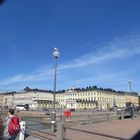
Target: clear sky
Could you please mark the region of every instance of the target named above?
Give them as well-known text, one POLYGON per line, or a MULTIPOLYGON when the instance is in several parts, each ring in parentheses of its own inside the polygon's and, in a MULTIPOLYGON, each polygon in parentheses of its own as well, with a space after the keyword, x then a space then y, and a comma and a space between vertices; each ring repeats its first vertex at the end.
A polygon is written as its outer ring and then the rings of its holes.
POLYGON ((124 91, 129 91, 128 81, 131 80, 132 91, 140 92, 140 13, 140 0, 39 0, 7 0, 0 8, 0 90, 2 91, 11 90, 20 91, 27 86, 33 88, 53 90, 54 76, 54 64, 53 51, 56 46, 60 51, 60 56, 58 60, 57 83, 57 90, 67 89, 75 86, 80 88, 95 85, 99 87, 108 88, 124 91))

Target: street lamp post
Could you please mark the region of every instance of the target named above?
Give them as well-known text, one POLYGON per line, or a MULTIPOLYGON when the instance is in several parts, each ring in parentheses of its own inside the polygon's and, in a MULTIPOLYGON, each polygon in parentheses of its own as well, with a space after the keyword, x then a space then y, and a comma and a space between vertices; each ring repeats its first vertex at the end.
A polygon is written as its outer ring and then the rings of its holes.
POLYGON ((53 110, 51 114, 51 121, 52 127, 51 128, 52 132, 55 132, 56 120, 56 110, 54 109, 56 109, 55 105, 56 101, 56 97, 55 99, 56 95, 55 97, 56 91, 56 83, 57 69, 57 61, 59 57, 60 53, 59 54, 59 49, 55 48, 54 49, 53 55, 55 59, 55 64, 54 77, 54 85, 53 98, 53 110))
POLYGON ((56 87, 56 83, 57 69, 57 59, 59 58, 60 52, 59 54, 59 49, 55 48, 54 49, 53 55, 55 59, 55 65, 54 78, 54 87, 53 100, 53 108, 55 111, 55 97, 56 87))
POLYGON ((131 80, 128 81, 130 93, 132 93, 131 86, 131 80))

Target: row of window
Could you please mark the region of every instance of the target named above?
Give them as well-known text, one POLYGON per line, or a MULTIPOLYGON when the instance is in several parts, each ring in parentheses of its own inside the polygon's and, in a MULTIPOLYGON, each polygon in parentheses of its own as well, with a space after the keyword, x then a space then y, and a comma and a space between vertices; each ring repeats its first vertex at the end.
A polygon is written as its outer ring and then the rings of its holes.
MULTIPOLYGON (((109 98, 105 97, 107 98, 103 97, 89 97, 85 98, 86 97, 80 99, 82 100, 95 101, 93 100, 97 101, 95 100, 100 101, 113 101, 111 102, 116 101, 124 101, 126 99, 118 99, 114 100, 113 98, 109 98)), ((59 102, 64 102, 66 100, 64 99, 60 99, 60 98, 56 100, 59 102)), ((78 98, 70 98, 73 100, 78 100, 78 98)))
POLYGON ((113 97, 114 96, 124 97, 122 96, 124 95, 118 95, 120 94, 116 95, 112 93, 113 94, 105 93, 107 94, 100 92, 85 92, 77 93, 79 92, 73 93, 72 92, 70 93, 58 94, 57 96, 61 97, 68 96, 87 96, 100 95, 107 96, 105 95, 113 97))

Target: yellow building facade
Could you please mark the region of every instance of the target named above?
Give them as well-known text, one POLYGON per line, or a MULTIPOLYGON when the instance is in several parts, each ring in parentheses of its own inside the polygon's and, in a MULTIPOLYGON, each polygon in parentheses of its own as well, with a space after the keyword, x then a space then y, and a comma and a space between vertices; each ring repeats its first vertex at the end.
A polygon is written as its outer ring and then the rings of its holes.
POLYGON ((139 96, 137 94, 129 93, 125 93, 125 101, 128 106, 130 103, 134 103, 134 105, 138 106, 139 104, 139 96))
MULTIPOLYGON (((73 89, 59 91, 55 93, 56 99, 55 104, 56 108, 61 109, 66 109, 73 108, 78 110, 79 109, 92 109, 96 108, 101 109, 111 109, 114 107, 125 107, 129 105, 132 103, 137 106, 139 105, 139 97, 137 93, 133 93, 119 92, 113 91, 115 90, 96 88, 85 88, 87 89, 81 88, 83 89, 77 88, 71 88, 73 89)), ((20 93, 15 93, 1 94, 0 97, 0 106, 3 107, 10 107, 15 106, 21 104, 28 104, 31 108, 42 109, 49 108, 53 108, 53 91, 41 90, 35 89, 31 89, 28 91, 23 91, 20 93)))
POLYGON ((94 89, 90 88, 92 89, 71 89, 61 93, 56 94, 56 98, 58 105, 57 103, 57 108, 67 108, 84 109, 92 109, 97 107, 100 109, 107 109, 111 108, 115 106, 120 107, 126 107, 128 103, 133 101, 136 106, 138 106, 138 94, 131 94, 123 92, 107 91, 106 90, 94 89))

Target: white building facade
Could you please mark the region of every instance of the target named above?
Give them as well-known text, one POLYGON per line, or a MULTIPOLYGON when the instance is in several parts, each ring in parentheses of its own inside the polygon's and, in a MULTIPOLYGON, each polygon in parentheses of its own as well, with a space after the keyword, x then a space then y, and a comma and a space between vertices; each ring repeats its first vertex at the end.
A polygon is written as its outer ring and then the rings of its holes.
POLYGON ((30 109, 36 110, 37 109, 52 108, 53 96, 52 92, 47 91, 43 90, 33 89, 34 90, 25 91, 17 93, 14 94, 13 106, 19 105, 23 105, 28 104, 30 109))
MULTIPOLYGON (((138 94, 126 94, 123 92, 108 91, 106 90, 92 88, 88 88, 84 89, 85 88, 79 89, 74 89, 73 87, 73 89, 58 91, 60 92, 56 92, 56 100, 55 104, 56 108, 62 109, 66 109, 73 108, 78 110, 79 109, 93 109, 97 107, 100 109, 108 109, 113 107, 114 106, 121 107, 125 107, 126 106, 126 102, 130 102, 135 99, 135 104, 138 105, 138 94)), ((54 97, 53 91, 51 91, 35 89, 26 88, 24 91, 16 93, 0 94, 0 106, 7 107, 7 108, 12 107, 16 107, 16 105, 23 105, 28 104, 30 109, 36 110, 37 109, 48 109, 53 108, 53 95, 54 97)))

